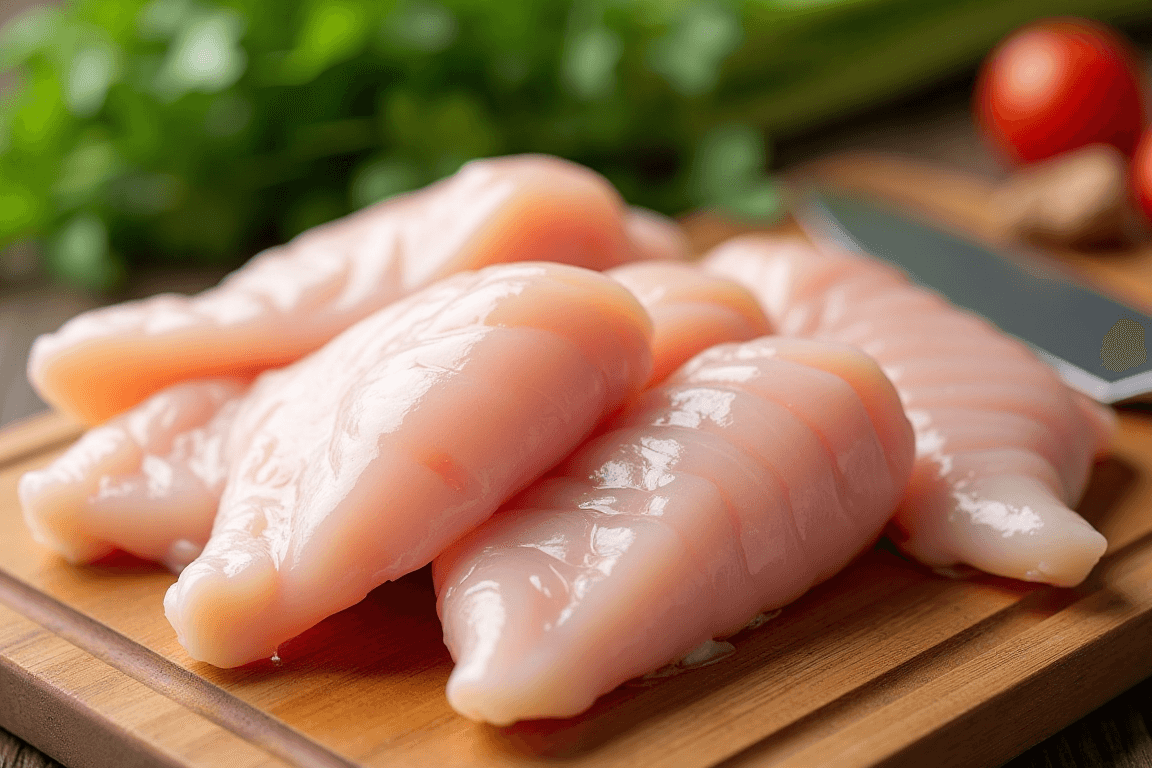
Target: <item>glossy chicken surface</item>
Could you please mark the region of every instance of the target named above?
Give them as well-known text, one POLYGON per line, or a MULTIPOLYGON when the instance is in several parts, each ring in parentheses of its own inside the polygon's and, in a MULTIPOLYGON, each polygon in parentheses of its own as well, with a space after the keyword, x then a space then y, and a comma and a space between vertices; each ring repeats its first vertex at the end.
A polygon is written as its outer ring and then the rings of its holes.
POLYGON ((615 268, 606 273, 630 290, 650 314, 653 324, 652 354, 653 368, 650 383, 659 382, 697 353, 720 343, 749 340, 769 333, 772 328, 753 295, 739 283, 713 275, 692 264, 668 262, 642 262, 615 268))
MULTIPOLYGON (((209 379, 185 382, 161 391, 133 409, 92 430, 47 469, 29 474, 20 485, 27 522, 38 540, 76 563, 89 563, 117 548, 165 565, 178 574, 206 543, 232 462, 243 454, 248 434, 234 424, 237 412, 253 408, 244 396, 248 386, 241 381, 209 379)), ((657 316, 654 367, 667 372, 714 343, 754 338, 768 331, 767 321, 751 294, 739 285, 689 265, 663 262, 625 266, 607 273, 631 291, 649 313, 657 316), (685 325, 690 332, 675 336, 670 331, 685 325)), ((266 386, 256 392, 265 397, 271 390, 266 386)))
MULTIPOLYGON (((149 457, 179 465, 176 475, 226 479, 221 483, 200 482, 189 506, 206 512, 211 534, 202 550, 168 593, 165 611, 192 657, 226 667, 270 656, 278 645, 331 613, 358 602, 371 588, 426 564, 451 541, 485 519, 499 504, 569 453, 601 419, 638 391, 650 372, 650 320, 632 295, 611 279, 587 270, 552 264, 494 266, 447 279, 356 324, 315 353, 284 369, 267 372, 242 396, 211 398, 220 381, 178 385, 98 431, 120 430, 121 439, 84 440, 44 472, 27 474, 20 487, 33 530, 55 519, 55 539, 74 537, 73 555, 91 554, 133 538, 131 514, 121 515, 120 541, 102 541, 88 526, 103 489, 147 484, 149 457), (161 435, 150 443, 132 434, 133 428, 161 435), (219 507, 201 501, 219 488, 219 507), (155 453, 140 460, 141 444, 155 446, 155 453), (92 476, 109 468, 123 471, 125 476, 92 476), (207 449, 175 452, 176 444, 207 449)), ((189 560, 184 539, 205 526, 201 518, 157 527, 157 540, 135 550, 158 559, 189 560), (180 557, 167 557, 175 544, 180 557)), ((162 516, 182 503, 185 486, 159 481, 148 491, 161 502, 137 512, 162 516)))
POLYGON ((797 238, 750 236, 724 243, 707 257, 706 266, 715 273, 739 281, 756 293, 767 315, 783 334, 851 343, 876 359, 898 390, 917 437, 917 458, 909 488, 895 516, 892 536, 907 553, 931 566, 970 565, 996 575, 1066 586, 1082 582, 1107 547, 1104 538, 1072 509, 1082 495, 1096 455, 1106 447, 1114 420, 1109 412, 1065 387, 1053 370, 1021 344, 981 319, 953 307, 936 294, 911 284, 899 271, 862 255, 820 250, 797 238))
POLYGON ((77 564, 89 563, 117 549, 166 565, 178 573, 206 543, 229 469, 235 438, 233 424, 248 384, 233 380, 200 380, 174 385, 107 423, 92 429, 47 468, 25 474, 18 487, 26 521, 36 540, 77 564))
MULTIPOLYGON (((232 380, 196 380, 172 386, 105 424, 94 428, 48 468, 28 474, 20 486, 27 521, 38 540, 76 563, 88 563, 118 549, 165 565, 178 574, 206 543, 232 463, 242 455, 248 435, 236 422, 237 413, 251 410, 246 383, 232 380)), ((750 293, 737 284, 684 264, 630 265, 607 273, 632 291, 648 312, 657 316, 654 365, 664 370, 675 368, 700 351, 718 342, 753 338, 767 332, 768 325, 750 293), (690 325, 694 330, 679 337, 669 333, 673 325, 690 325)), ((252 396, 267 396, 272 388, 266 385, 252 396)))
POLYGON ((700 354, 620 415, 608 430, 580 448, 549 476, 533 485, 438 558, 433 566, 446 642, 457 664, 448 683, 449 702, 462 715, 500 725, 523 719, 574 716, 621 682, 681 657, 708 639, 738 632, 757 612, 786 604, 836 572, 878 536, 903 491, 913 459, 913 435, 894 390, 873 361, 852 347, 766 336, 746 343, 720 345, 700 354))
POLYGON ((52 406, 87 423, 98 423, 139 403, 161 389, 184 380, 214 377, 249 379, 265 369, 285 365, 314 350, 357 321, 404 296, 453 273, 502 262, 551 261, 601 270, 640 258, 679 258, 685 254, 682 236, 672 222, 649 212, 626 208, 611 184, 589 169, 549 156, 519 156, 470 162, 455 175, 424 190, 386 201, 305 233, 285 245, 265 251, 213 289, 191 297, 169 294, 91 311, 72 319, 56 332, 38 339, 29 358, 28 375, 41 397, 52 406))

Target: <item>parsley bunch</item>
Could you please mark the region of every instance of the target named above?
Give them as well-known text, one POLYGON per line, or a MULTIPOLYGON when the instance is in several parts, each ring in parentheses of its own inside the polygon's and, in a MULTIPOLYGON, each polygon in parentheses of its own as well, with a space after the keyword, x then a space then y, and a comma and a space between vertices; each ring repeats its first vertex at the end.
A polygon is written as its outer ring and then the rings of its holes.
POLYGON ((253 252, 379 199, 432 182, 474 157, 527 151, 553 153, 588 165, 607 175, 630 201, 671 213, 713 205, 747 216, 772 216, 781 205, 767 166, 767 133, 788 134, 977 61, 1003 33, 1039 14, 1078 13, 1121 22, 1149 14, 1144 0, 561 0, 76 0, 26 11, 0 29, 0 72, 8 72, 9 86, 0 93, 0 250, 34 247, 51 275, 98 290, 116 287, 134 267, 146 264, 235 264, 253 252))

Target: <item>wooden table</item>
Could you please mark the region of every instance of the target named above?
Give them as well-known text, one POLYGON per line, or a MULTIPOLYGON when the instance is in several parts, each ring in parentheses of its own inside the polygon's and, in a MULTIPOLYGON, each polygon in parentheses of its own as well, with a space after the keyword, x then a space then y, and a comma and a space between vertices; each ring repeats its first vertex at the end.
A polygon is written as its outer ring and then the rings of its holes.
MULTIPOLYGON (((827 130, 781 147, 777 157, 787 164, 801 162, 828 152, 846 149, 897 150, 946 164, 968 168, 990 175, 999 171, 978 141, 967 118, 964 83, 955 88, 938 91, 927 98, 890 108, 861 120, 827 130)), ((1009 763, 1012 768, 1031 766, 1152 766, 1152 680, 1147 680, 1009 763)), ((0 425, 37 411, 43 407, 23 378, 23 365, 29 344, 36 334, 56 328, 65 318, 96 304, 92 297, 35 283, 0 291, 0 425)), ((159 290, 192 290, 215 281, 216 274, 185 274, 148 275, 133 286, 132 294, 146 295, 159 290)), ((8 734, 0 731, 0 768, 53 766, 58 764, 8 734)))

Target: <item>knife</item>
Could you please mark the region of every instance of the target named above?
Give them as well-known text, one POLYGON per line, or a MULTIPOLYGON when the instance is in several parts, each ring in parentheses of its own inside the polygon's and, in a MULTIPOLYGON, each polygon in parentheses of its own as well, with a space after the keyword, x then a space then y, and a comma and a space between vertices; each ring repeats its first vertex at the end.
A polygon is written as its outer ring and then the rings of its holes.
POLYGON ((1022 249, 1001 252, 870 197, 841 191, 817 190, 802 194, 794 211, 799 224, 816 243, 830 240, 843 247, 884 259, 906 272, 913 280, 943 295, 956 305, 980 315, 1033 348, 1039 357, 1050 363, 1069 386, 1104 404, 1152 399, 1152 366, 1145 347, 1145 329, 1152 329, 1152 316, 1087 286, 1050 261, 1022 249))

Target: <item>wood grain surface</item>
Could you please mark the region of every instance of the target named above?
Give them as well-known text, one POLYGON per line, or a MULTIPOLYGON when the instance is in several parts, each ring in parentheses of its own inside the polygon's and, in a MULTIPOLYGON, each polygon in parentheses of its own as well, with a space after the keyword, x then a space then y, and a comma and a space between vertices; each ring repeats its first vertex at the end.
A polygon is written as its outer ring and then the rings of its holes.
MULTIPOLYGON (((47 460, 71 427, 51 417, 26 423, 0 436, 0 444, 20 442, 34 453, 9 452, 0 466, 0 701, 19 701, 15 708, 0 707, 0 723, 72 765, 217 765, 366 765, 571 766, 998 765, 1152 673, 1152 414, 1134 409, 1123 414, 1112 457, 1098 465, 1081 510, 1110 540, 1108 555, 1086 584, 1070 591, 986 577, 955 581, 931 574, 881 546, 763 626, 735 637, 736 653, 719 664, 650 683, 628 684, 602 698, 588 714, 574 720, 525 723, 501 729, 470 723, 451 712, 442 693, 451 663, 442 644, 426 570, 377 589, 363 603, 328 619, 281 649, 282 660, 222 671, 191 661, 176 643, 159 604, 172 575, 128 558, 110 559, 94 567, 72 568, 29 542, 15 508, 14 485, 20 473, 47 460)), ((891 193, 930 187, 939 193, 930 206, 941 217, 975 230, 987 229, 981 210, 988 190, 979 181, 887 158, 858 157, 815 169, 852 185, 880 187, 891 193)), ((1129 277, 1152 267, 1152 251, 1122 256, 1127 266, 1088 260, 1081 267, 1139 300, 1152 303, 1152 284, 1129 277)), ((699 242, 722 238, 728 226, 700 217, 692 226, 699 242)))

